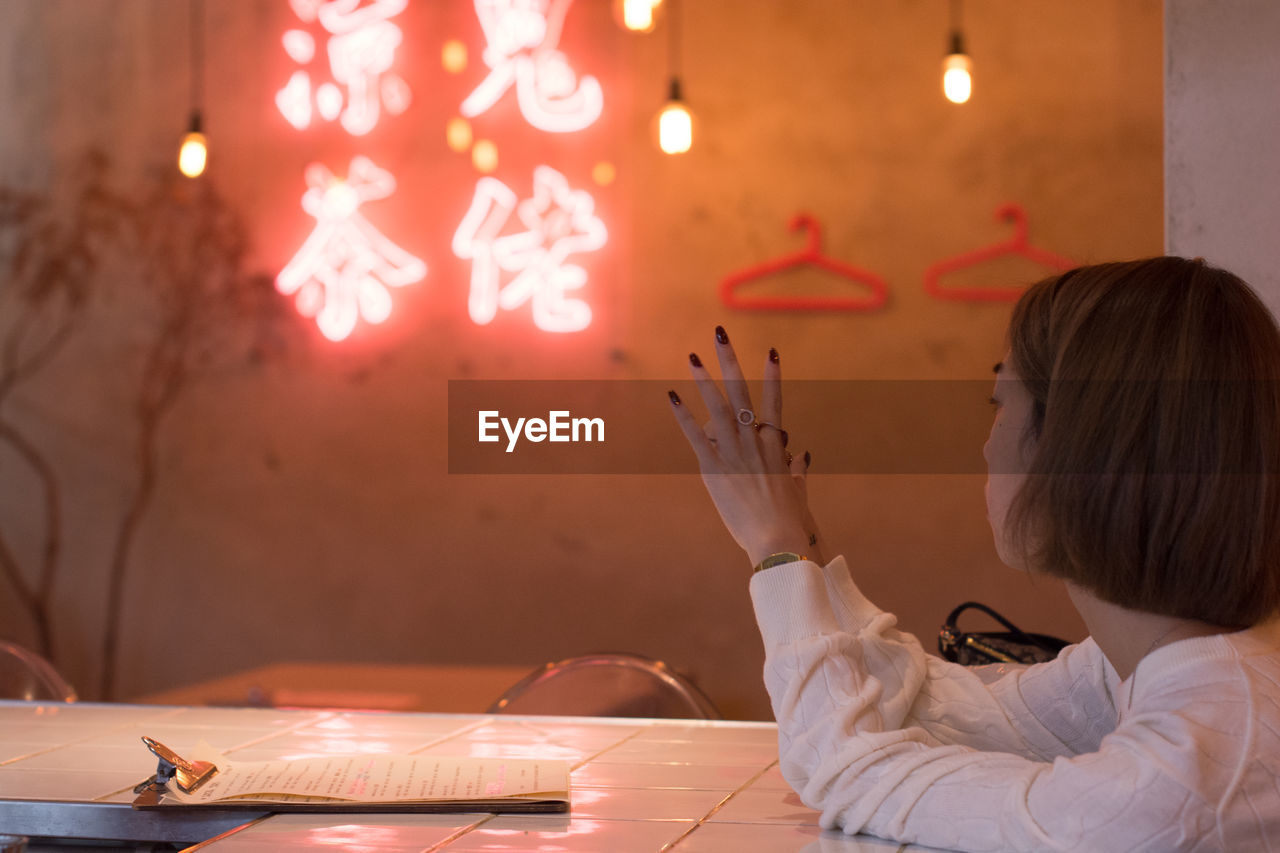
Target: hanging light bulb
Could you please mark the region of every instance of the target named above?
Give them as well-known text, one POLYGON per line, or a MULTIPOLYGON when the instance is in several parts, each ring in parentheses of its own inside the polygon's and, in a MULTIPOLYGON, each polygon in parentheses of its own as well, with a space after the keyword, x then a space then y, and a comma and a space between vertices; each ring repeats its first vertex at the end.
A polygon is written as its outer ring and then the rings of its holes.
POLYGON ((668 17, 669 42, 668 47, 668 62, 671 73, 668 99, 657 118, 658 141, 660 149, 666 154, 677 154, 686 152, 691 148, 693 133, 693 117, 683 101, 680 73, 682 49, 680 26, 680 8, 675 5, 676 0, 671 0, 668 17))
POLYGON ((943 62, 942 86, 944 95, 951 103, 964 104, 970 99, 972 91, 972 63, 964 48, 964 42, 960 24, 960 0, 951 0, 952 23, 949 51, 943 62))
POLYGON ((971 61, 968 55, 964 52, 962 39, 959 33, 954 33, 952 41, 951 52, 944 58, 942 83, 944 95, 951 103, 964 104, 970 99, 972 91, 971 61))
POLYGON ((662 0, 614 0, 615 15, 622 26, 629 31, 646 33, 653 31, 655 24, 655 12, 662 0))
POLYGON ((189 7, 189 48, 191 99, 192 107, 187 132, 181 142, 178 158, 179 171, 188 178, 196 178, 204 173, 208 160, 207 140, 203 133, 201 107, 203 91, 203 0, 191 0, 189 7))
POLYGON ((679 78, 673 77, 670 84, 669 97, 658 117, 659 146, 664 153, 675 154, 687 152, 692 146, 693 124, 692 115, 683 102, 679 78))
POLYGON ((185 177, 194 178, 198 177, 205 171, 208 155, 206 139, 202 132, 201 114, 197 111, 193 111, 187 133, 183 138, 179 152, 178 161, 179 169, 185 177))

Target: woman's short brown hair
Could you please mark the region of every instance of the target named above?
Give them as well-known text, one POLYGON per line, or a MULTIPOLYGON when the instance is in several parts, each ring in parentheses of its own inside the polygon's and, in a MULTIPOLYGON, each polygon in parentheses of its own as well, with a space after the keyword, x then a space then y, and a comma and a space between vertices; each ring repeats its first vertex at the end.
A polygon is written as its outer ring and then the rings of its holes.
POLYGON ((1071 581, 1103 599, 1125 607, 1240 629, 1255 624, 1280 608, 1280 338, 1275 319, 1253 291, 1239 277, 1198 260, 1162 257, 1082 267, 1034 284, 1016 303, 1008 330, 1011 365, 1033 400, 1028 475, 1010 509, 1005 530, 1029 566, 1071 581))

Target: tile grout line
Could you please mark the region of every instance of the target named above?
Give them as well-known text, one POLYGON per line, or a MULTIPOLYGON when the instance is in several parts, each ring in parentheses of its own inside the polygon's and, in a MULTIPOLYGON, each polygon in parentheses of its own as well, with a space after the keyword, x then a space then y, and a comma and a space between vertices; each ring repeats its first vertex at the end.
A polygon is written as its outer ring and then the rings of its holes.
POLYGON ((736 789, 728 794, 690 827, 678 836, 659 849, 658 853, 665 853, 675 847, 705 823, 734 797, 750 786, 775 766, 779 764, 779 759, 775 759, 756 773, 736 789))
POLYGON ((227 750, 227 754, 243 749, 256 746, 267 741, 293 732, 300 728, 318 721, 329 719, 334 716, 333 712, 321 711, 314 712, 314 715, 293 725, 283 727, 258 737, 232 747, 227 750))
POLYGON ((260 816, 250 821, 190 846, 182 849, 181 853, 190 853, 201 850, 215 843, 256 825, 274 816, 274 813, 260 816))
MULTIPOLYGON (((637 724, 635 730, 620 739, 613 742, 594 753, 589 754, 575 763, 571 763, 571 771, 578 769, 591 761, 612 750, 645 733, 648 729, 637 724)), ((565 743, 561 740, 562 736, 557 734, 554 730, 554 726, 549 729, 542 729, 535 726, 527 720, 519 720, 518 724, 549 740, 555 745, 567 748, 573 748, 572 743, 565 743)), ((648 728, 652 728, 651 724, 648 728)))
POLYGON ((420 853, 434 853, 443 849, 448 845, 461 838, 495 818, 497 814, 489 813, 479 820, 457 830, 444 839, 427 848, 424 848, 420 853))
MULTIPOLYGON (((1 767, 31 758, 45 755, 66 747, 82 744, 94 739, 112 734, 118 730, 127 728, 135 724, 131 722, 127 722, 81 738, 60 743, 6 760, 0 762, 1 767)), ((183 709, 174 709, 168 714, 162 715, 156 719, 163 719, 181 711, 183 709)))
POLYGON ((586 757, 571 766, 570 771, 571 772, 580 768, 610 751, 641 735, 645 729, 638 729, 620 740, 586 757))
POLYGON ((456 737, 459 737, 469 733, 491 722, 493 718, 486 718, 475 722, 471 724, 429 741, 409 751, 407 754, 414 755, 422 751, 444 743, 456 737))

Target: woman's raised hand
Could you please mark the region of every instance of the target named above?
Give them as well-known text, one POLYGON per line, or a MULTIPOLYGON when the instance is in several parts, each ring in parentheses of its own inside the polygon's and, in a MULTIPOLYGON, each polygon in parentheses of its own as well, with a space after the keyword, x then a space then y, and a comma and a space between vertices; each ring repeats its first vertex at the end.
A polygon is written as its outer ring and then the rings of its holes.
POLYGON ((726 527, 754 565, 773 553, 795 552, 821 563, 826 561, 818 551, 817 529, 808 510, 805 480, 809 453, 794 456, 786 449, 788 434, 781 426, 781 379, 778 352, 771 348, 764 370, 764 384, 760 409, 753 408, 744 376, 724 328, 716 326, 716 349, 724 385, 723 395, 696 353, 689 354, 691 372, 710 415, 709 423, 701 427, 674 391, 669 392, 673 413, 697 457, 704 483, 726 527))

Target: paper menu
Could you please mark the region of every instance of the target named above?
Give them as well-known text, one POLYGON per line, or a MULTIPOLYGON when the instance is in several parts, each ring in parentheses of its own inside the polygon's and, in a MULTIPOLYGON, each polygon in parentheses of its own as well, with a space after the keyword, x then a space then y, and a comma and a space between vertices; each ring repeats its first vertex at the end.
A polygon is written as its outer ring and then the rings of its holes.
POLYGON ((568 762, 519 759, 393 755, 336 756, 257 762, 241 762, 210 756, 219 772, 189 795, 170 785, 165 800, 190 805, 225 803, 339 804, 459 803, 568 801, 569 771, 568 762))

